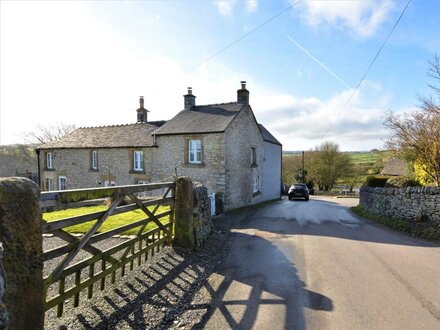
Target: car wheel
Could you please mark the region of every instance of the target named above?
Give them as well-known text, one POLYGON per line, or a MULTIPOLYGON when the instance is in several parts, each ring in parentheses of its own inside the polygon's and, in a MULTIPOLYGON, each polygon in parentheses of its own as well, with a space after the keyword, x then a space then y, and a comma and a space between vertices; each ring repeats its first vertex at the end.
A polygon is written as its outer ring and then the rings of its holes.
POLYGON ((292 201, 292 197, 290 196, 288 196, 288 198, 291 202, 292 201))
POLYGON ((309 199, 309 197, 306 197, 305 200, 308 201, 309 199))

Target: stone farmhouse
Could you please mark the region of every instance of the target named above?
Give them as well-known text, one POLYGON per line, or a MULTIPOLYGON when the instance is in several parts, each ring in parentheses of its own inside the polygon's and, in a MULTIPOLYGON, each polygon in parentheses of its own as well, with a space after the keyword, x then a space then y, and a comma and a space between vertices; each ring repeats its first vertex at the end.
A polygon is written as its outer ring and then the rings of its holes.
POLYGON ((270 132, 257 122, 249 102, 249 92, 246 88, 246 84, 242 81, 242 87, 237 92, 237 101, 228 103, 203 105, 197 105, 191 87, 184 97, 184 109, 169 121, 148 122, 143 97, 140 98, 140 107, 137 111, 137 123, 133 124, 83 128, 79 128, 57 140, 42 145, 37 151, 41 186, 43 190, 58 190, 97 187, 101 186, 141 184, 169 179, 176 173, 180 176, 187 176, 205 185, 210 193, 215 193, 217 199, 227 210, 268 200, 280 198, 282 145, 270 132))

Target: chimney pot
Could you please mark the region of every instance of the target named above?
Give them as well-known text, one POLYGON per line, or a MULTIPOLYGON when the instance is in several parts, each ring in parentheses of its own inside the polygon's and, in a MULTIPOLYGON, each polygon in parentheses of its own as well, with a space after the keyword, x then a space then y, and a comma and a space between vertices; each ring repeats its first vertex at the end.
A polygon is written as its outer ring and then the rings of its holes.
POLYGON ((137 108, 137 123, 147 123, 148 119, 148 110, 144 108, 144 98, 145 97, 141 96, 139 98, 139 104, 140 106, 138 110, 137 108))
POLYGON ((187 95, 184 95, 184 110, 188 110, 195 106, 195 100, 196 96, 192 94, 192 87, 188 87, 188 91, 187 95))
POLYGON ((241 81, 241 89, 237 90, 237 103, 242 104, 249 104, 249 92, 246 88, 246 81, 241 81))

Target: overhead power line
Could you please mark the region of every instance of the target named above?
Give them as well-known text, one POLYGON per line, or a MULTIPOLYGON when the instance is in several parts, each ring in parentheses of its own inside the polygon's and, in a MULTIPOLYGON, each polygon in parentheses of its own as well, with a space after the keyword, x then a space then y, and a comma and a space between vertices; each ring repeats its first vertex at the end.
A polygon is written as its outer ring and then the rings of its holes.
MULTIPOLYGON (((278 12, 262 23, 233 41, 218 51, 209 56, 203 60, 199 63, 190 68, 175 79, 180 79, 189 73, 198 68, 207 62, 211 60, 225 51, 230 48, 244 39, 248 37, 263 27, 283 14, 303 1, 304 0, 299 0, 291 4, 282 10, 278 12)), ((159 88, 154 91, 151 94, 158 92, 162 88, 159 88)))
POLYGON ((215 57, 222 53, 228 49, 242 40, 246 38, 264 26, 277 18, 295 6, 299 4, 303 0, 298 0, 298 1, 290 5, 259 25, 243 35, 238 38, 220 50, 208 57, 204 60, 198 64, 192 67, 188 70, 183 73, 179 78, 180 78, 185 75, 194 70, 215 57))
POLYGON ((336 120, 346 109, 350 103, 353 97, 365 79, 370 70, 392 34, 406 11, 411 1, 412 0, 408 0, 397 20, 390 31, 379 49, 370 64, 352 93, 350 95, 346 102, 329 126, 321 138, 322 141, 335 124, 336 120))

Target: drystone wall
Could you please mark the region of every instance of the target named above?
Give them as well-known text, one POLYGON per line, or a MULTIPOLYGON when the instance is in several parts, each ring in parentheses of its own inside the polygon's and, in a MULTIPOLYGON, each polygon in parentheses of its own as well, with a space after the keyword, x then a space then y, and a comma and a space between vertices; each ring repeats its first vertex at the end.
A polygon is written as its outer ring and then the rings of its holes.
POLYGON ((210 204, 208 196, 208 192, 207 188, 200 183, 195 182, 193 185, 193 223, 195 244, 197 247, 201 246, 211 233, 212 229, 211 219, 210 212, 210 204))
POLYGON ((360 189, 360 205, 370 213, 387 216, 393 218, 404 219, 412 221, 429 220, 436 221, 440 224, 440 188, 436 187, 418 187, 396 188, 381 188, 365 187, 360 189))

